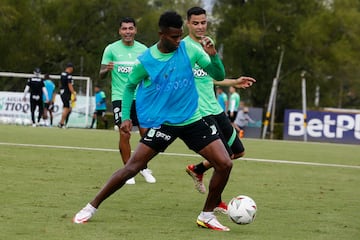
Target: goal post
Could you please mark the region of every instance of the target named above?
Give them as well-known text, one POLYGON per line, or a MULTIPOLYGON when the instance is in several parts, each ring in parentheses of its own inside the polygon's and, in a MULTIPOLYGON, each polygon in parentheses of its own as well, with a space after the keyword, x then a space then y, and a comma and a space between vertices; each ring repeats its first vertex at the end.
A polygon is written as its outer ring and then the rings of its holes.
MULTIPOLYGON (((11 81, 15 84, 10 85, 9 89, 0 88, 0 120, 4 123, 10 123, 17 124, 22 121, 23 123, 28 121, 31 117, 29 95, 28 93, 25 102, 23 99, 24 94, 23 92, 28 79, 35 76, 34 74, 9 72, 0 72, 0 81, 6 79, 11 79, 15 78, 20 79, 25 79, 25 81, 11 81)), ((69 118, 68 127, 74 127, 85 128, 89 126, 91 122, 92 115, 94 108, 94 98, 92 95, 92 81, 90 77, 80 76, 73 76, 74 88, 77 93, 77 100, 75 105, 73 108, 69 118)), ((54 75, 50 74, 49 77, 55 84, 56 99, 54 104, 53 121, 53 125, 55 125, 60 121, 63 105, 59 93, 59 85, 60 75, 54 75)), ((40 74, 43 79, 45 74, 40 74)))

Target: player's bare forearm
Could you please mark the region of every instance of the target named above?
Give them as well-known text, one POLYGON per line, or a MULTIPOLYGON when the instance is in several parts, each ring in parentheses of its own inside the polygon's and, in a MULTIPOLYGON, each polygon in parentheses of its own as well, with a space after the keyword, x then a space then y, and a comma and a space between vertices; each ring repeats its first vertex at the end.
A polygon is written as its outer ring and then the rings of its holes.
POLYGON ((223 86, 228 87, 233 86, 237 88, 247 88, 252 86, 256 81, 255 79, 251 77, 242 76, 236 79, 225 79, 222 81, 220 81, 214 80, 214 84, 219 86, 223 86))
POLYGON ((109 64, 102 64, 100 70, 99 74, 101 79, 103 79, 107 77, 109 71, 110 72, 112 71, 114 67, 114 63, 112 62, 107 63, 109 64))
POLYGON ((214 84, 218 86, 228 87, 233 86, 237 83, 236 82, 235 79, 225 79, 222 81, 213 80, 214 84))

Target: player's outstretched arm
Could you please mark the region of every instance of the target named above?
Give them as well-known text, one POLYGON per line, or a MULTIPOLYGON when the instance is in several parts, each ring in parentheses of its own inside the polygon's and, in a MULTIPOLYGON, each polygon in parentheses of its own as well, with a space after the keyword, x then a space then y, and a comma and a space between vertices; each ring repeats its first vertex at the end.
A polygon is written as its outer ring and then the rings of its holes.
POLYGON ((256 81, 255 79, 251 77, 242 76, 236 79, 225 79, 222 81, 213 80, 215 85, 220 86, 224 86, 226 87, 233 86, 237 88, 242 88, 244 89, 252 86, 256 81))

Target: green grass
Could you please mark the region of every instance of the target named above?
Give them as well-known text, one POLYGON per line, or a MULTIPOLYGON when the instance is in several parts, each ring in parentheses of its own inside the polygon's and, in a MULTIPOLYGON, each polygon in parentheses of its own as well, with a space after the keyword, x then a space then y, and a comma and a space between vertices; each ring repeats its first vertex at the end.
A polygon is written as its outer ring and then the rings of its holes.
MULTIPOLYGON (((82 225, 73 224, 71 220, 75 213, 91 200, 115 170, 122 165, 117 149, 118 135, 115 131, 79 129, 37 128, 17 126, 0 125, 0 197, 1 201, 0 222, 0 239, 9 240, 15 239, 38 240, 66 239, 143 240, 155 239, 160 240, 203 240, 244 239, 248 240, 311 239, 319 240, 340 239, 360 239, 360 147, 356 145, 310 143, 243 139, 247 154, 245 160, 235 160, 230 179, 222 197, 226 201, 239 194, 250 195, 258 204, 258 214, 254 223, 247 225, 237 225, 229 221, 226 216, 219 216, 220 221, 231 228, 230 232, 217 232, 196 227, 195 220, 202 208, 205 197, 194 190, 192 181, 184 171, 185 165, 202 160, 197 156, 186 156, 170 154, 177 153, 192 154, 181 141, 177 141, 163 154, 158 156, 149 163, 157 179, 157 184, 147 184, 141 176, 136 177, 137 185, 126 185, 103 203, 94 217, 89 223, 82 225), (261 160, 281 160, 285 161, 345 165, 347 166, 309 165, 270 162, 261 160), (79 147, 75 149, 47 147, 43 145, 79 147)), ((135 133, 131 140, 134 147, 139 138, 135 133)), ((211 176, 210 171, 205 177, 206 184, 211 176)))

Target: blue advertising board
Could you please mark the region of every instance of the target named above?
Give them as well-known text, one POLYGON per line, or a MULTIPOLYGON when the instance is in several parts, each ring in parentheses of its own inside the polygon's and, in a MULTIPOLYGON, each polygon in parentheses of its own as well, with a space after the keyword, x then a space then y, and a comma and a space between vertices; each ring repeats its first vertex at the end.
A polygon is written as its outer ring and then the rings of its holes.
MULTIPOLYGON (((360 114, 352 113, 312 111, 307 111, 307 123, 306 132, 308 141, 341 143, 352 144, 360 144, 360 114)), ((301 110, 294 110, 285 110, 283 135, 283 139, 288 140, 303 140, 305 131, 303 114, 301 110)))

